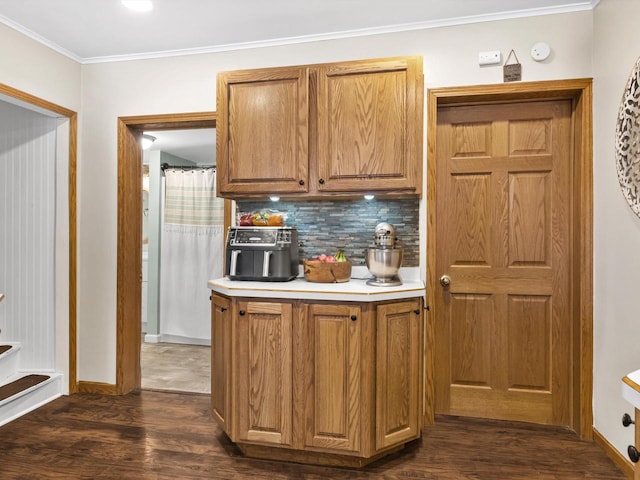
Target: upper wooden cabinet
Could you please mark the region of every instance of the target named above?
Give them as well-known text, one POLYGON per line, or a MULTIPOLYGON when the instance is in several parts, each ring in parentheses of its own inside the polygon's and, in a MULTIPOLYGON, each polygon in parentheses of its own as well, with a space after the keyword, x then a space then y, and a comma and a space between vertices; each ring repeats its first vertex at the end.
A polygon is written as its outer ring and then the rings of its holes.
POLYGON ((230 197, 258 192, 279 193, 289 192, 296 193, 306 192, 308 188, 308 165, 309 81, 308 68, 294 67, 220 73, 217 79, 218 100, 217 105, 218 120, 216 125, 217 145, 217 171, 218 193, 230 197))
POLYGON ((318 67, 317 135, 317 190, 326 192, 401 191, 420 193, 422 172, 422 67, 420 58, 413 57, 386 60, 351 62, 318 67))
POLYGON ((233 198, 260 196, 276 193, 287 196, 322 196, 369 192, 420 195, 422 187, 423 81, 421 57, 401 57, 386 59, 357 61, 328 64, 228 72, 219 73, 217 81, 217 166, 218 192, 223 196, 233 198))

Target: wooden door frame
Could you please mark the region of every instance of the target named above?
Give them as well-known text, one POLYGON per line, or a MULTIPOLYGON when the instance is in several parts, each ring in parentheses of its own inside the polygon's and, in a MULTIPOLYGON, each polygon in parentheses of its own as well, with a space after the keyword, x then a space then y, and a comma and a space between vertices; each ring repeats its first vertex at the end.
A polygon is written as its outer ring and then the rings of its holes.
POLYGON ((438 282, 437 273, 433 268, 436 264, 436 165, 438 108, 443 106, 498 103, 531 100, 566 99, 572 101, 572 168, 573 188, 571 194, 571 208, 573 221, 570 240, 571 262, 570 268, 572 324, 572 374, 571 426, 582 439, 593 439, 592 391, 593 387, 593 178, 592 123, 592 79, 572 79, 567 80, 496 84, 432 89, 428 91, 428 113, 427 228, 427 300, 430 308, 427 332, 425 387, 425 424, 433 423, 435 399, 434 370, 434 324, 436 291, 438 282))
MULTIPOLYGON (((142 153, 139 140, 144 130, 165 130, 211 128, 216 128, 216 112, 198 112, 190 113, 119 117, 117 121, 118 151, 117 279, 116 304, 116 384, 86 383, 81 390, 86 392, 121 395, 139 389, 141 385, 140 349, 141 343, 141 301, 142 241, 142 153)), ((225 227, 230 224, 230 201, 226 200, 224 217, 225 227)))
POLYGON ((68 182, 68 198, 69 202, 68 211, 69 230, 68 234, 69 252, 69 296, 68 343, 69 347, 68 382, 69 393, 75 393, 77 389, 77 309, 77 209, 77 112, 73 111, 7 85, 0 84, 0 94, 51 112, 68 119, 69 123, 68 182))

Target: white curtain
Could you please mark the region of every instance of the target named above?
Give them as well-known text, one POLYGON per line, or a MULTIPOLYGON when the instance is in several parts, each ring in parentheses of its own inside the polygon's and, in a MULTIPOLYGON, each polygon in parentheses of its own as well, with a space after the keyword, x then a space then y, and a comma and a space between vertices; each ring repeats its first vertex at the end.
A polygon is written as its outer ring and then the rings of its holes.
POLYGON ((189 170, 169 169, 165 170, 165 193, 164 218, 161 242, 160 291, 160 341, 183 343, 210 344, 210 308, 208 280, 222 276, 222 262, 224 245, 223 218, 223 200, 215 197, 215 170, 210 168, 189 170))

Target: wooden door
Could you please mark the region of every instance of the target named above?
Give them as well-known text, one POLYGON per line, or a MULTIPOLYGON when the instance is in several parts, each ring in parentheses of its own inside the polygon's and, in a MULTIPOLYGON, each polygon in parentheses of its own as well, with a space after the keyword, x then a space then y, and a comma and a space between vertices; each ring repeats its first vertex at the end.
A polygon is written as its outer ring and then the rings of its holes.
POLYGON ((558 100, 470 106, 451 106, 438 109, 436 175, 436 264, 437 276, 446 275, 436 293, 435 330, 435 406, 438 413, 519 420, 564 425, 571 424, 571 346, 570 239, 572 179, 571 101, 558 100))
POLYGON ((318 99, 317 190, 322 191, 357 191, 394 190, 421 193, 423 86, 421 57, 399 58, 320 65, 318 76, 318 99))
POLYGON ((305 402, 306 434, 305 446, 334 450, 359 451, 361 444, 360 434, 361 422, 361 325, 363 320, 360 307, 356 305, 341 305, 313 304, 308 306, 306 318, 306 338, 305 345, 310 349, 306 372, 307 394, 305 402))
POLYGON ((291 446, 292 438, 292 304, 288 303, 237 301, 237 344, 236 355, 238 366, 234 376, 237 390, 235 405, 237 413, 237 433, 238 441, 244 441, 291 446))
POLYGON ((231 402, 231 339, 232 320, 230 306, 230 300, 214 293, 212 297, 211 308, 212 321, 211 368, 211 407, 213 416, 223 430, 233 437, 230 427, 229 417, 231 402))
POLYGON ((218 190, 220 194, 250 194, 288 192, 300 193, 308 190, 309 75, 307 67, 285 67, 220 73, 217 78, 217 172, 218 190))
POLYGON ((422 314, 421 301, 416 299, 381 305, 377 307, 376 358, 376 449, 379 450, 411 440, 420 436, 421 401, 421 367, 423 355, 422 346, 422 314))

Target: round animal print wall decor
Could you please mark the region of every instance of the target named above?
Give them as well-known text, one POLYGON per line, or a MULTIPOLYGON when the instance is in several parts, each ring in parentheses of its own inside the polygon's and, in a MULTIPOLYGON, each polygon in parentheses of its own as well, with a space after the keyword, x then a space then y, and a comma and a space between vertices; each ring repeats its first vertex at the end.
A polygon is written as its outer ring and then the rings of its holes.
POLYGON ((636 63, 628 79, 622 98, 619 109, 616 128, 616 165, 619 182, 624 196, 634 213, 640 217, 640 57, 636 63))

